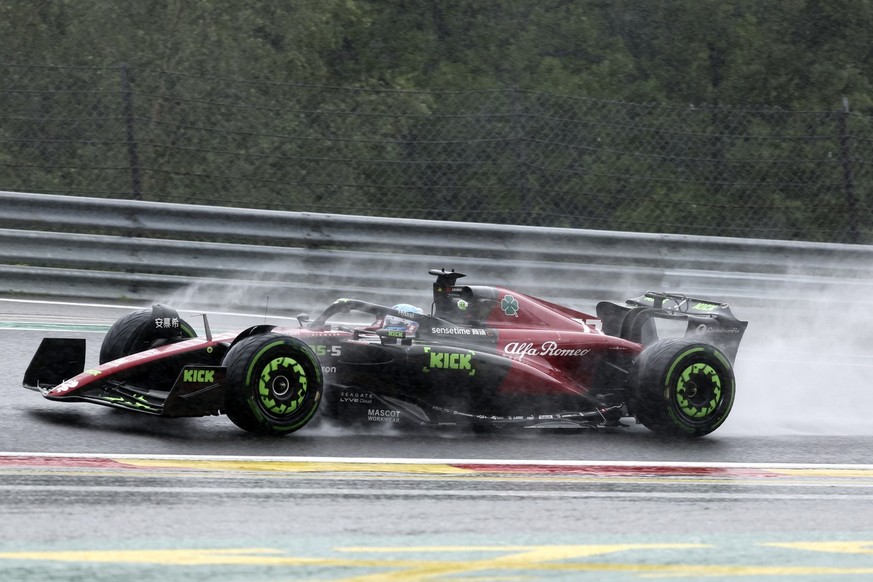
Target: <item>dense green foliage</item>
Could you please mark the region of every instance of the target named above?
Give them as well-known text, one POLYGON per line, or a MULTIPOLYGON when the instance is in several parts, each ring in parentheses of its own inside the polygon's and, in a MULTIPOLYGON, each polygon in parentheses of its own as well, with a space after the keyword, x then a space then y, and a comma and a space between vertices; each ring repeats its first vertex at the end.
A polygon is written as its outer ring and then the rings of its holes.
POLYGON ((450 0, 302 0, 297 2, 206 0, 6 0, 0 4, 0 106, 0 189, 247 205, 298 210, 499 221, 592 228, 865 242, 873 237, 873 174, 867 168, 873 152, 872 0, 673 0, 568 0, 467 2, 450 0))
POLYGON ((376 86, 438 90, 506 87, 615 100, 670 103, 765 105, 796 109, 826 110, 838 107, 845 94, 858 110, 871 106, 872 61, 869 32, 873 26, 873 3, 866 0, 683 0, 642 2, 638 0, 568 0, 471 2, 428 0, 306 0, 294 2, 209 0, 7 0, 0 4, 1 55, 5 62, 107 67, 124 62, 133 67, 221 77, 344 86, 376 86))

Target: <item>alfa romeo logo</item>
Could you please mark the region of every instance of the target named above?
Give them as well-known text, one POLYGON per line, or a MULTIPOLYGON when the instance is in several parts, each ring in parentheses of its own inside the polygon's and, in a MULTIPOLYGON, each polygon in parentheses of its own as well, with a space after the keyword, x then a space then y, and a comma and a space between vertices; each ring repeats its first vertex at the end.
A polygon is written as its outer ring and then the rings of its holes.
POLYGON ((514 297, 510 295, 505 295, 501 302, 501 308, 504 313, 508 316, 517 316, 519 309, 519 303, 514 297))

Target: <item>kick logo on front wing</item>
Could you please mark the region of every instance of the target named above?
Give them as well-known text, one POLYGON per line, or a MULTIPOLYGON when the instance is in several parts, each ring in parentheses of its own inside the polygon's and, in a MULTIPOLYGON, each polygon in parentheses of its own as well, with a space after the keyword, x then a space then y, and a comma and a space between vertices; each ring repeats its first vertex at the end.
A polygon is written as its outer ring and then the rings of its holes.
POLYGON ((224 377, 222 373, 223 368, 197 368, 187 367, 182 370, 182 375, 181 379, 183 383, 204 384, 212 384, 223 381, 224 377))
POLYGON ((183 372, 183 381, 187 382, 208 383, 214 382, 215 370, 191 369, 185 369, 183 372))

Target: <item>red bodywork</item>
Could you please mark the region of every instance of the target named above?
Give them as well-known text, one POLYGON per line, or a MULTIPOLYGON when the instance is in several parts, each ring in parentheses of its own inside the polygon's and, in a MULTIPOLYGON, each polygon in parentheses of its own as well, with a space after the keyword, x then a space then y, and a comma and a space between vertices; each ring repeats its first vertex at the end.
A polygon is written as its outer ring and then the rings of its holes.
MULTIPOLYGON (((212 334, 204 317, 205 337, 185 338, 183 334, 167 335, 161 323, 182 321, 171 307, 154 305, 150 316, 142 310, 136 333, 148 335, 149 341, 136 353, 111 351, 118 358, 85 370, 84 340, 44 339, 25 375, 24 385, 53 400, 85 401, 163 416, 195 416, 225 412, 226 371, 244 369, 225 364, 225 356, 236 343, 268 332, 298 338, 311 349, 315 375, 321 370, 328 413, 378 422, 403 416, 421 424, 452 424, 459 422, 534 425, 565 422, 591 426, 610 426, 629 414, 627 382, 644 346, 658 340, 653 318, 680 320, 687 325, 686 336, 708 341, 723 350, 732 362, 746 323, 733 318, 727 305, 673 294, 650 293, 621 305, 602 301, 595 316, 502 287, 454 285, 461 274, 431 271, 437 278, 430 313, 408 306, 387 307, 350 299, 338 299, 313 320, 301 317, 299 327, 254 326, 240 332, 212 334), (366 323, 349 324, 353 314, 367 314, 366 323)), ((104 341, 104 346, 126 346, 125 342, 104 341)))

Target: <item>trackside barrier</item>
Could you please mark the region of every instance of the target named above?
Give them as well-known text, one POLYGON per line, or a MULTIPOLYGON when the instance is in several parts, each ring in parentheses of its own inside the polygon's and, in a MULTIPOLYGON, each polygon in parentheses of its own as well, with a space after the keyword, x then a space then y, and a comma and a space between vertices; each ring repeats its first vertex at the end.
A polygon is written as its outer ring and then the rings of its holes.
POLYGON ((399 301, 429 304, 431 280, 426 270, 443 267, 467 273, 469 282, 502 284, 587 310, 599 299, 620 300, 647 290, 665 290, 730 302, 740 310, 763 308, 774 301, 800 307, 835 301, 864 304, 873 286, 873 247, 867 246, 581 230, 289 212, 9 192, 0 192, 0 294, 45 296, 143 303, 174 301, 178 308, 262 309, 268 304, 273 312, 313 311, 338 297, 350 296, 385 304, 399 301))

